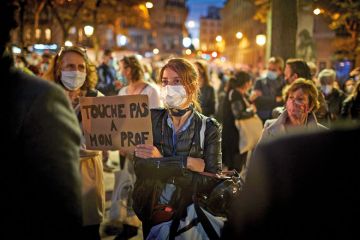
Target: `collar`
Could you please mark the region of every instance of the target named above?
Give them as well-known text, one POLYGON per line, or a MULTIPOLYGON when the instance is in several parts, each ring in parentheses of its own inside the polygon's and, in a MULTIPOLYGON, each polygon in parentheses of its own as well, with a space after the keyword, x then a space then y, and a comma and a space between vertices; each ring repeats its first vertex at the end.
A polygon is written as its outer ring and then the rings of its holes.
MULTIPOLYGON (((184 131, 189 127, 194 116, 194 110, 189 117, 183 125, 178 131, 177 133, 183 132, 184 131)), ((174 134, 175 132, 175 128, 172 121, 171 117, 168 113, 167 119, 167 123, 168 127, 172 128, 174 134)))

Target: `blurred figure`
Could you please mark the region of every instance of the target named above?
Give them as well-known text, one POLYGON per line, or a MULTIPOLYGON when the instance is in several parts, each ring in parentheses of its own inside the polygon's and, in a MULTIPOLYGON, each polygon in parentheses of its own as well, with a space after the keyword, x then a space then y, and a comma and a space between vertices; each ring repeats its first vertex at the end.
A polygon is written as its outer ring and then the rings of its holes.
POLYGON ((360 120, 360 82, 359 80, 356 84, 356 85, 351 94, 347 97, 343 103, 341 111, 341 117, 345 119, 351 119, 351 120, 359 122, 360 120))
POLYGON ((346 97, 352 94, 354 89, 355 89, 356 81, 355 82, 354 78, 351 78, 347 79, 344 83, 344 93, 346 97))
MULTIPOLYGON (((276 137, 283 134, 287 134, 292 131, 301 129, 302 131, 306 128, 315 128, 325 129, 325 127, 318 123, 315 116, 314 112, 319 108, 318 96, 318 92, 316 86, 311 80, 307 80, 300 78, 295 81, 289 86, 285 89, 284 93, 285 107, 285 111, 276 119, 269 120, 265 122, 263 133, 259 143, 276 137)), ((255 150, 254 155, 257 154, 255 150)))
POLYGON ((112 51, 108 49, 106 49, 103 54, 103 61, 101 65, 99 66, 97 70, 98 74, 98 83, 96 87, 100 92, 107 96, 117 95, 119 90, 121 86, 120 82, 117 80, 116 76, 117 76, 113 61, 114 61, 114 59, 112 55, 112 51))
POLYGON ((299 78, 310 79, 312 79, 312 77, 310 69, 306 62, 301 59, 291 58, 286 61, 286 63, 284 73, 285 81, 286 79, 286 84, 289 85, 294 81, 299 78))
POLYGON ((341 110, 342 104, 345 98, 345 96, 343 92, 339 89, 333 86, 336 80, 336 73, 334 70, 330 69, 325 69, 320 72, 318 77, 321 85, 321 92, 324 94, 325 98, 328 108, 328 114, 330 118, 330 122, 327 126, 332 126, 332 123, 339 119, 341 110))
POLYGON ((359 206, 360 198, 358 192, 360 188, 360 182, 358 178, 360 165, 358 159, 358 149, 360 141, 360 125, 354 128, 344 127, 340 129, 291 135, 261 144, 257 148, 257 155, 250 164, 247 178, 242 192, 237 199, 233 201, 229 211, 230 215, 223 231, 223 239, 307 239, 311 236, 316 239, 360 239, 358 228, 360 210, 359 206))
POLYGON ((11 157, 3 158, 1 179, 2 185, 2 197, 1 213, 4 218, 2 225, 2 238, 31 239, 78 239, 82 224, 81 182, 79 170, 80 129, 73 111, 62 89, 50 83, 35 77, 23 73, 13 67, 13 61, 7 46, 10 39, 10 31, 16 28, 17 8, 16 1, 5 0, 1 2, 0 13, 0 75, 3 79, 2 86, 5 90, 1 95, 1 99, 4 104, 1 115, 2 123, 1 131, 5 137, 2 148, 11 157))
POLYGON ((248 152, 240 154, 239 145, 239 132, 235 125, 235 120, 242 119, 246 119, 254 116, 256 112, 256 107, 248 102, 248 91, 251 87, 251 82, 250 75, 244 72, 238 72, 229 82, 230 87, 223 105, 222 108, 224 117, 223 121, 222 142, 223 163, 228 167, 228 170, 236 169, 240 173, 246 163, 248 152))
POLYGON ((308 68, 309 66, 311 76, 311 80, 313 80, 316 86, 319 87, 320 85, 320 83, 317 78, 318 70, 316 64, 313 62, 307 62, 308 68))
MULTIPOLYGON (((45 75, 44 78, 54 82, 63 88, 68 95, 70 101, 78 117, 79 124, 82 123, 79 100, 80 96, 92 97, 103 96, 100 92, 94 89, 96 85, 97 81, 96 69, 94 65, 90 63, 85 49, 75 46, 71 47, 62 47, 53 60, 49 67, 48 71, 45 75)), ((82 137, 80 153, 80 168, 82 179, 83 222, 82 239, 89 239, 100 240, 100 235, 99 228, 104 216, 105 206, 105 192, 103 176, 102 156, 100 151, 86 150, 85 137, 82 137)))
POLYGON ((209 78, 208 70, 206 64, 205 66, 206 63, 198 61, 195 61, 195 66, 196 66, 199 73, 200 98, 200 103, 202 111, 202 113, 206 116, 213 117, 215 114, 216 97, 214 88, 210 85, 209 78))
POLYGON ((272 110, 276 107, 282 104, 281 94, 281 90, 284 83, 282 77, 283 68, 284 62, 282 58, 278 57, 271 57, 268 62, 268 66, 265 78, 257 79, 255 82, 253 90, 250 96, 250 101, 255 103, 259 116, 264 123, 268 119, 272 119, 272 110))

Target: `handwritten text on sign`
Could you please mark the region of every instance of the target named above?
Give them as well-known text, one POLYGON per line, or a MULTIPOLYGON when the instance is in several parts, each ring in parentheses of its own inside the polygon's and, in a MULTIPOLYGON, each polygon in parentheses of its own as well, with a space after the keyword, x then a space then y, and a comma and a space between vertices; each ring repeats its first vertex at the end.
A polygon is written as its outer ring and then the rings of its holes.
POLYGON ((94 97, 88 97, 80 98, 80 103, 83 127, 87 149, 116 150, 123 149, 121 150, 133 151, 134 147, 139 144, 153 144, 153 138, 150 112, 147 95, 131 95, 129 96, 94 97))

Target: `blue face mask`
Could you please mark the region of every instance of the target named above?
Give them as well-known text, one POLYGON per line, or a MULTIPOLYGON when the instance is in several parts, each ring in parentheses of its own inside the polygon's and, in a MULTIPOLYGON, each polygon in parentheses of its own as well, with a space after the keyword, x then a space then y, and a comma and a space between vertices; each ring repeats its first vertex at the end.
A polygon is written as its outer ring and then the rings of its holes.
POLYGON ((277 72, 268 70, 266 76, 268 79, 273 80, 277 79, 278 75, 277 72))

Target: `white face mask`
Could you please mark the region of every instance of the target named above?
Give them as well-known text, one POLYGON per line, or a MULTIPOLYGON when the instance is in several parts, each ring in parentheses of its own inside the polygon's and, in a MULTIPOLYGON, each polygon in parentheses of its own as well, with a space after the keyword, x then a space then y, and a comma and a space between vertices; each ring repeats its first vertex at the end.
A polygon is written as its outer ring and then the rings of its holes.
POLYGON ((187 101, 187 94, 185 89, 184 86, 180 85, 172 86, 173 85, 168 85, 166 86, 161 88, 160 98, 161 98, 166 107, 173 108, 178 108, 187 101))
POLYGON ((61 71, 61 81, 63 84, 68 90, 73 91, 78 89, 84 84, 86 77, 86 73, 77 71, 61 71))
POLYGON ((321 86, 321 88, 322 92, 326 95, 329 95, 331 92, 333 87, 330 85, 324 85, 326 86, 321 86))

